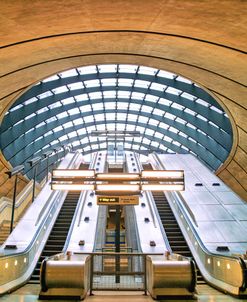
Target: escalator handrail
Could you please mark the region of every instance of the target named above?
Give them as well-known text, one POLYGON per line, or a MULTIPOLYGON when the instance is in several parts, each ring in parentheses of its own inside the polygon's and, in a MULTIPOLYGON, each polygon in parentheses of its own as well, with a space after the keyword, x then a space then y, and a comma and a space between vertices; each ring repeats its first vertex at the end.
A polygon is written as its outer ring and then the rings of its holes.
MULTIPOLYGON (((68 233, 66 239, 62 252, 65 252, 67 250, 72 233, 78 213, 81 203, 83 203, 82 208, 84 208, 85 200, 87 195, 87 191, 82 191, 78 199, 78 201, 80 200, 77 205, 72 219, 68 233)), ((80 225, 81 212, 80 215, 78 226, 80 225)))
MULTIPOLYGON (((53 191, 50 196, 48 200, 44 205, 40 212, 38 217, 35 223, 35 227, 39 222, 40 218, 42 217, 44 212, 46 211, 47 207, 52 199, 53 197, 54 194, 55 196, 56 191, 53 191)), ((72 167, 77 158, 79 154, 77 151, 73 156, 70 163, 69 162, 68 168, 72 167)))
MULTIPOLYGON (((88 196, 88 191, 84 191, 83 202, 82 206, 80 211, 78 224, 77 227, 81 226, 80 225, 82 214, 85 206, 86 200, 85 201, 87 194, 88 196)), ((94 157, 93 161, 90 164, 89 169, 94 169, 95 165, 96 165, 96 161, 98 156, 98 152, 97 152, 94 157)))
MULTIPOLYGON (((210 251, 207 248, 202 241, 189 217, 186 210, 180 197, 181 194, 177 192, 168 192, 176 199, 177 203, 177 204, 185 219, 190 228, 190 229, 195 237, 198 244, 204 253, 212 257, 216 257, 220 259, 227 259, 236 260, 239 264, 242 270, 243 278, 243 282, 242 289, 245 290, 247 285, 246 283, 245 276, 246 267, 245 263, 241 257, 235 256, 217 254, 210 251)), ((163 163, 159 160, 158 162, 161 167, 165 170, 163 163)), ((154 154, 155 158, 159 158, 155 152, 154 154)))
POLYGON ((53 208, 54 204, 57 200, 60 194, 57 194, 59 195, 55 197, 47 213, 47 214, 42 220, 31 241, 29 244, 23 251, 19 252, 15 252, 11 254, 5 255, 0 255, 1 260, 2 259, 14 257, 19 256, 23 254, 26 254, 32 247, 35 243, 36 239, 38 236, 47 219, 51 212, 53 208))
MULTIPOLYGON (((76 220, 77 216, 78 218, 78 214, 81 204, 83 209, 86 199, 87 193, 86 191, 82 191, 78 199, 78 201, 81 200, 77 204, 70 226, 66 239, 64 246, 62 250, 62 252, 65 252, 67 250, 69 243, 73 230, 76 220)), ((80 223, 80 218, 79 221, 80 223)), ((78 225, 79 227, 79 222, 78 225)))
MULTIPOLYGON (((29 278, 35 266, 38 259, 35 255, 36 255, 36 251, 42 248, 38 242, 41 242, 48 235, 48 232, 52 227, 56 219, 54 215, 59 213, 59 206, 61 207, 63 203, 59 203, 60 197, 61 196, 65 195, 63 191, 57 193, 52 203, 53 206, 50 207, 47 213, 40 222, 40 223, 32 239, 28 245, 23 251, 17 252, 12 253, 7 255, 2 255, 0 258, 2 264, 7 263, 14 263, 14 260, 19 262, 19 258, 20 260, 23 258, 27 259, 25 266, 15 266, 19 271, 12 271, 11 275, 6 274, 6 278, 1 280, 0 288, 1 290, 0 295, 12 289, 17 287, 24 282, 29 278)), ((74 162, 73 159, 75 158, 73 155, 72 161, 71 159, 68 166, 72 166, 70 164, 74 162)), ((4 266, 1 266, 0 270, 4 270, 4 266)))
POLYGON ((171 253, 172 251, 172 250, 168 239, 162 223, 157 207, 155 204, 155 202, 153 196, 150 191, 148 191, 146 192, 147 198, 153 199, 152 200, 151 202, 153 203, 154 207, 153 206, 154 209, 157 221, 158 221, 159 227, 163 236, 163 238, 165 242, 166 246, 171 253))
MULTIPOLYGON (((145 192, 146 197, 149 208, 151 215, 152 220, 155 228, 157 228, 156 220, 158 222, 159 228, 162 234, 162 236, 165 242, 166 247, 171 251, 171 248, 167 237, 164 230, 157 208, 154 203, 154 201, 152 195, 150 191, 146 191, 148 192, 145 192)), ((135 162, 136 162, 139 171, 140 173, 143 169, 143 168, 139 160, 136 155, 136 153, 134 153, 135 162)), ((136 221, 136 225, 137 227, 137 223, 136 221)), ((136 216, 136 211, 135 214, 136 216)))
MULTIPOLYGON (((152 206, 150 202, 150 198, 148 197, 151 197, 147 195, 149 194, 146 194, 148 206, 150 211, 151 217, 155 228, 157 228, 156 221, 156 217, 158 217, 154 215, 153 207, 152 206)), ((137 165, 137 167, 139 171, 139 174, 143 169, 143 168, 140 163, 138 158, 137 157, 136 153, 134 151, 134 158, 137 165)))
MULTIPOLYGON (((239 260, 240 257, 236 256, 230 256, 218 254, 212 252, 207 249, 207 247, 206 247, 198 234, 198 233, 194 227, 194 225, 192 224, 188 214, 187 213, 187 206, 185 211, 185 207, 184 204, 181 200, 181 194, 178 192, 169 192, 172 193, 172 196, 175 197, 180 209, 183 213, 186 218, 187 223, 188 223, 193 231, 198 242, 206 253, 212 255, 210 256, 215 256, 225 258, 230 258, 239 260)), ((161 164, 162 168, 165 169, 162 163, 161 164)), ((156 153, 155 155, 157 156, 156 153)))
POLYGON ((139 172, 140 172, 144 169, 143 168, 140 163, 139 158, 138 160, 136 152, 132 153, 134 154, 135 161, 138 167, 139 172))
MULTIPOLYGON (((54 205, 62 193, 60 192, 55 191, 51 193, 52 196, 48 198, 51 200, 54 198, 50 206, 46 216, 45 216, 39 224, 39 226, 34 234, 34 235, 30 243, 29 244, 23 251, 19 252, 15 252, 11 254, 5 255, 0 255, 0 258, 6 259, 4 258, 8 257, 6 258, 15 257, 24 254, 26 254, 32 247, 35 243, 36 239, 38 236, 45 223, 51 212, 54 206, 54 205), (58 195, 56 196, 54 197, 54 195, 58 195)), ((47 207, 47 203, 46 202, 43 208, 42 208, 40 212, 41 212, 47 207)), ((72 162, 74 158, 74 155, 71 161, 72 162)), ((41 216, 42 218, 42 215, 41 216)), ((36 226, 36 223, 35 224, 36 226)))
MULTIPOLYGON (((187 204, 184 200, 184 199, 181 194, 179 194, 181 201, 182 199, 183 205, 184 206, 191 217, 191 218, 197 227, 198 227, 198 225, 195 217, 193 213, 187 204)), ((164 166, 162 162, 159 157, 158 157, 156 153, 154 153, 155 157, 155 159, 158 163, 158 165, 159 165, 165 170, 164 166)))
POLYGON ((242 270, 243 282, 241 288, 241 290, 245 290, 246 288, 246 277, 245 275, 246 267, 245 263, 241 257, 237 256, 227 255, 217 254, 210 251, 207 248, 204 244, 201 239, 190 220, 184 208, 182 203, 180 203, 179 194, 177 194, 177 192, 172 193, 174 194, 176 199, 178 202, 178 206, 183 214, 186 221, 189 225, 192 232, 198 244, 202 250, 206 255, 220 259, 226 260, 227 259, 236 260, 239 264, 242 270))

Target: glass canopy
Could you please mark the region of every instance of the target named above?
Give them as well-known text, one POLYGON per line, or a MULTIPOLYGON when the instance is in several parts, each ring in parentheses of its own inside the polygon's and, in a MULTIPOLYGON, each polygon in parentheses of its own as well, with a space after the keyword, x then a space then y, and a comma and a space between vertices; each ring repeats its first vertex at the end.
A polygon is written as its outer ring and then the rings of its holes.
MULTIPOLYGON (((159 153, 192 153, 213 170, 217 169, 226 159, 231 149, 232 143, 232 130, 229 118, 222 108, 213 97, 195 83, 178 75, 158 69, 143 66, 121 64, 97 65, 75 68, 52 76, 43 80, 32 87, 18 99, 6 113, 2 123, 0 137, 1 149, 6 159, 14 166, 22 164, 33 157, 41 155, 45 152, 68 144, 75 150, 79 150, 84 154, 111 148, 116 149, 119 145, 123 149, 145 154, 155 151, 159 153), (98 131, 115 131, 115 136, 103 136, 91 135, 98 131), (123 133, 136 131, 141 134, 137 136, 125 135, 120 136, 116 133, 123 133)), ((63 152, 58 152, 56 160, 63 156, 63 152)))

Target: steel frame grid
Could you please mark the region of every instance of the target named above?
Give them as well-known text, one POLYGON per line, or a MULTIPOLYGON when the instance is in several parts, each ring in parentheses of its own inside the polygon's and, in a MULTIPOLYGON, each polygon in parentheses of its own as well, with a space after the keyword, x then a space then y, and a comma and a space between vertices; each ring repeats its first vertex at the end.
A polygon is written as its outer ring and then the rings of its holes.
POLYGON ((107 131, 107 126, 114 124, 114 130, 124 126, 123 130, 128 130, 131 126, 135 131, 139 126, 143 131, 142 141, 124 138, 122 142, 126 149, 133 150, 135 145, 139 145, 140 150, 134 150, 141 153, 146 149, 155 150, 159 152, 176 152, 183 153, 187 151, 193 153, 213 170, 217 169, 226 159, 231 149, 232 143, 232 130, 230 121, 219 104, 207 92, 191 81, 182 81, 180 76, 156 69, 148 68, 148 74, 144 73, 146 66, 132 66, 132 71, 127 72, 124 64, 116 64, 110 68, 116 71, 106 72, 107 65, 98 65, 92 66, 93 73, 82 73, 83 67, 71 70, 72 76, 67 76, 68 71, 55 75, 53 80, 44 80, 34 86, 19 98, 7 112, 1 126, 1 133, 0 138, 2 151, 6 158, 14 166, 22 163, 40 151, 61 145, 60 137, 68 136, 62 143, 74 145, 74 149, 81 149, 85 154, 100 150, 106 150, 109 146, 109 140, 105 139, 106 147, 100 148, 101 140, 91 141, 89 127, 93 127, 97 130, 102 130, 103 125, 107 131), (132 104, 139 105, 138 111, 131 109, 132 104), (119 104, 126 104, 126 110, 119 109, 119 104), (74 124, 79 117, 83 120, 81 124, 74 124), (69 86, 79 82, 81 88, 69 86), (87 131, 83 136, 79 134, 83 128, 87 131), (88 143, 84 144, 80 143, 86 136, 88 143), (80 113, 70 113, 77 107, 80 113), (75 131, 76 135, 72 138, 68 135, 75 131), (99 93, 101 97, 95 98, 94 93, 99 93), (123 121, 119 119, 122 114, 126 117, 123 121), (140 121, 143 117, 147 118, 146 123, 140 121), (90 111, 84 111, 85 106, 89 106, 90 111), (83 101, 78 101, 77 97, 84 97, 83 101), (154 135, 159 134, 162 138, 157 139, 154 135), (146 133, 154 130, 153 136, 146 133), (103 110, 97 110, 101 103, 103 110), (100 120, 99 114, 103 114, 104 118, 100 120), (114 113, 114 120, 109 118, 114 113), (68 122, 72 122, 71 126, 67 127, 68 122), (57 131, 56 128, 61 126, 61 130, 57 131), (160 116, 156 111, 163 112, 160 116), (150 100, 156 97, 156 101, 150 100), (159 125, 165 125, 165 129, 159 125), (168 77, 163 75, 168 73, 168 77), (63 114, 62 119, 59 115, 63 114))

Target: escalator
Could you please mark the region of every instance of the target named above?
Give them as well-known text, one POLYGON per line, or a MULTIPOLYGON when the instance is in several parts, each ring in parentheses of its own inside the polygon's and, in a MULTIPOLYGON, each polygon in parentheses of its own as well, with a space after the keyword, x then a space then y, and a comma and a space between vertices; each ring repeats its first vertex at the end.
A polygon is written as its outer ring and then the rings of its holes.
MULTIPOLYGON (((164 193, 162 192, 157 192, 151 191, 162 223, 167 237, 171 248, 173 253, 179 254, 186 257, 193 257, 189 248, 186 242, 179 226, 170 206, 164 193)), ((204 284, 206 283, 203 278, 200 272, 197 267, 197 284, 204 284)), ((150 164, 146 165, 142 165, 145 170, 153 170, 151 165, 150 164)))
MULTIPOLYGON (((69 191, 58 216, 50 234, 40 257, 29 281, 29 283, 39 283, 40 267, 42 262, 45 258, 62 252, 65 242, 67 238, 68 232, 71 224, 81 191, 69 191)), ((88 164, 82 163, 79 168, 80 170, 84 170, 88 169, 88 164)))
POLYGON ((38 261, 34 271, 28 283, 39 283, 40 266, 42 262, 45 258, 62 252, 67 236, 70 226, 77 204, 79 197, 81 193, 80 191, 72 191, 68 192, 67 196, 64 202, 56 221, 50 234, 43 251, 38 261))
MULTIPOLYGON (((157 208, 166 234, 171 248, 173 253, 179 254, 186 257, 193 257, 189 248, 186 241, 185 240, 180 228, 172 211, 164 193, 162 192, 152 192, 155 203, 157 208)), ((197 267, 197 284, 205 284, 205 282, 200 272, 197 267)))
MULTIPOLYGON (((122 206, 117 205, 113 206, 109 205, 107 210, 108 214, 107 215, 107 226, 106 231, 105 250, 111 251, 115 251, 116 230, 116 228, 117 220, 116 222, 117 209, 119 206, 119 215, 120 223, 119 221, 120 228, 119 239, 120 249, 124 248, 126 247, 125 228, 125 223, 123 215, 123 206, 122 206)), ((108 173, 123 173, 123 166, 118 166, 120 167, 113 166, 115 167, 108 167, 108 173)))

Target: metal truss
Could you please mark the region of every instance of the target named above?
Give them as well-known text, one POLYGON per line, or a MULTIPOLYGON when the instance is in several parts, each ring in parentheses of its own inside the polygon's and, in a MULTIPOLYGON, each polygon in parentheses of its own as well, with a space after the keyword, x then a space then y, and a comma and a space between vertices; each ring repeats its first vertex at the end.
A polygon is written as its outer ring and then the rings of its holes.
MULTIPOLYGON (((122 145, 124 150, 130 150, 144 154, 154 151, 164 153, 192 153, 214 171, 226 160, 232 146, 232 128, 229 118, 217 101, 198 85, 180 76, 165 71, 143 66, 120 64, 112 64, 110 65, 96 65, 77 68, 54 75, 38 83, 32 87, 18 99, 6 113, 1 126, 0 140, 2 152, 8 161, 14 166, 22 164, 32 157, 61 146, 70 145, 86 154, 101 150, 107 150, 110 145, 122 145), (91 131, 139 131, 142 136, 110 139, 106 137, 96 137, 91 135, 91 131)), ((62 156, 62 152, 56 158, 57 160, 62 156)))

